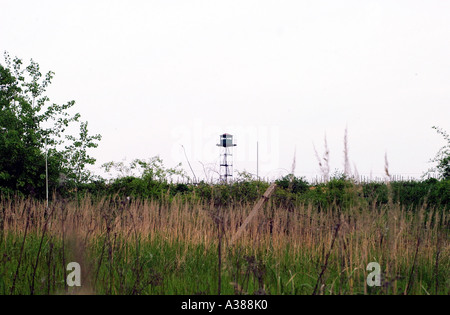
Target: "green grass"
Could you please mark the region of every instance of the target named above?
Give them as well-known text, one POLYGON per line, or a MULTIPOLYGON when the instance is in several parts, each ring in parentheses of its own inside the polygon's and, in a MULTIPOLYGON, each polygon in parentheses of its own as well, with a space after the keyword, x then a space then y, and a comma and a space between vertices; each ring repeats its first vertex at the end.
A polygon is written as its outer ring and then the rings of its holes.
MULTIPOLYGON (((217 248, 213 246, 206 247, 202 244, 190 245, 183 242, 169 243, 161 239, 140 242, 138 250, 135 243, 116 241, 112 254, 102 238, 94 241, 89 251, 87 262, 81 262, 81 271, 89 273, 90 279, 81 285, 88 286, 87 293, 104 294, 166 294, 170 295, 185 294, 217 294, 218 286, 218 265, 217 248)), ((312 294, 322 266, 316 252, 300 252, 293 254, 288 249, 281 255, 275 255, 271 249, 254 251, 247 248, 228 250, 222 270, 221 294, 252 294, 261 293, 282 295, 289 294, 312 294)), ((366 286, 366 272, 360 269, 350 272, 342 264, 342 258, 334 252, 330 257, 320 294, 401 294, 405 292, 412 266, 409 257, 400 259, 396 273, 387 274, 383 286, 371 288, 366 286)), ((25 244, 21 264, 15 285, 15 291, 11 292, 23 238, 19 236, 7 235, 1 254, 3 258, 0 279, 0 294, 31 294, 33 268, 40 243, 39 236, 29 236, 25 244)), ((57 242, 53 239, 47 239, 39 261, 36 274, 34 294, 59 294, 84 292, 65 287, 62 248, 61 241, 57 242)), ((448 262, 440 268, 437 277, 434 272, 434 262, 421 258, 415 266, 414 281, 408 294, 448 294, 449 276, 448 262), (438 291, 435 290, 437 278, 440 283, 438 291)), ((374 255, 374 260, 382 262, 382 252, 374 255)), ((66 262, 71 261, 71 255, 67 255, 66 262)))

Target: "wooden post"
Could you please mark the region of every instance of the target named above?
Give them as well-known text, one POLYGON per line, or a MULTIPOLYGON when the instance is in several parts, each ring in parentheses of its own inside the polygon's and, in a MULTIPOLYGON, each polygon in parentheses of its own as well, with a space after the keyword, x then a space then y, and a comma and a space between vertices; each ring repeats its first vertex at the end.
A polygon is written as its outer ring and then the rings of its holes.
POLYGON ((253 218, 257 215, 258 211, 262 208, 263 204, 267 201, 275 189, 277 184, 273 183, 272 183, 268 189, 266 191, 262 197, 254 207, 248 216, 244 221, 237 231, 233 236, 230 244, 233 245, 235 241, 239 238, 247 226, 253 218))

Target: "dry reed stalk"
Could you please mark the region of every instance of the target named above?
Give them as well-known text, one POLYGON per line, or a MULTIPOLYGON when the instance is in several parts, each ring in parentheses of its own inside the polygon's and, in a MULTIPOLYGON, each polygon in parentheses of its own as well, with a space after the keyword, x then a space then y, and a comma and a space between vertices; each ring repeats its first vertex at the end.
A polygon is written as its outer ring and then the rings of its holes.
POLYGON ((329 163, 329 154, 330 152, 328 148, 326 134, 324 137, 324 148, 325 150, 323 155, 322 158, 320 158, 316 149, 314 145, 313 145, 315 153, 316 158, 318 162, 319 166, 321 172, 323 177, 323 181, 327 182, 329 179, 330 168, 329 163))
POLYGON ((348 129, 346 126, 345 130, 344 141, 344 175, 348 178, 352 177, 351 176, 351 168, 349 160, 348 138, 348 129))
POLYGON ((25 247, 26 238, 29 226, 30 220, 30 213, 31 211, 28 207, 26 223, 23 239, 20 252, 18 263, 15 274, 14 273, 13 283, 10 292, 11 295, 13 295, 15 291, 15 288, 17 277, 19 273, 23 255, 24 245, 25 247))
POLYGON ((417 257, 419 249, 421 239, 419 235, 418 234, 417 241, 416 249, 415 253, 412 268, 411 266, 411 271, 410 273, 408 282, 405 288, 404 294, 407 295, 408 295, 412 286, 413 281, 414 281, 413 277, 417 260, 417 257))
POLYGON ((317 295, 316 294, 319 284, 321 284, 322 280, 322 278, 328 266, 328 261, 336 240, 341 224, 338 223, 334 229, 335 230, 333 238, 331 244, 330 248, 326 256, 325 255, 325 260, 315 286, 313 291, 313 295, 317 295))
POLYGON ((219 208, 215 213, 211 213, 212 218, 215 224, 217 231, 217 238, 218 244, 217 244, 218 266, 218 282, 217 295, 221 295, 222 281, 222 241, 225 233, 224 220, 223 216, 219 208))
POLYGON ((36 259, 35 263, 33 267, 32 281, 30 290, 30 294, 34 296, 34 293, 35 279, 38 265, 41 252, 43 243, 47 230, 49 220, 53 213, 54 209, 54 207, 52 207, 52 211, 48 214, 47 213, 48 209, 46 206, 44 216, 45 220, 43 230, 42 228, 42 233, 39 246, 37 256, 36 254, 36 259))
POLYGON ((441 239, 440 234, 438 237, 437 235, 436 246, 436 252, 434 269, 435 281, 435 292, 436 296, 438 294, 439 282, 439 276, 438 278, 439 270, 439 260, 441 252, 441 239))

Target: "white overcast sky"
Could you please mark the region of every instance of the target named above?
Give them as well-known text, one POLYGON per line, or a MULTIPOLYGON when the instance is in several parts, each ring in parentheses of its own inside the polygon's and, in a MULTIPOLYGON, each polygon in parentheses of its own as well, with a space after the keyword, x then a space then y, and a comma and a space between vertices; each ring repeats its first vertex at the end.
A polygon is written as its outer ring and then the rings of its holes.
POLYGON ((382 176, 386 152, 391 173, 418 177, 431 166, 428 162, 445 142, 431 127, 436 124, 450 132, 450 0, 322 1, 211 1, 140 1, 134 0, 44 1, 0 0, 0 50, 28 61, 31 57, 40 64, 43 71, 53 70, 56 75, 48 94, 53 102, 62 103, 73 99, 77 101, 76 109, 89 124, 91 133, 101 133, 103 138, 98 149, 91 153, 98 159, 97 167, 104 162, 160 156, 168 167, 181 162, 190 176, 182 144, 198 178, 204 176, 201 162, 207 166, 218 165, 219 149, 215 146, 220 134, 226 132, 235 135, 237 146, 234 150, 234 169, 256 173, 256 142, 259 141, 260 175, 270 177, 287 174, 296 151, 296 175, 312 177, 320 173, 313 146, 321 153, 325 134, 330 148, 331 170, 343 169, 343 132, 348 127, 350 162, 364 175, 382 176))

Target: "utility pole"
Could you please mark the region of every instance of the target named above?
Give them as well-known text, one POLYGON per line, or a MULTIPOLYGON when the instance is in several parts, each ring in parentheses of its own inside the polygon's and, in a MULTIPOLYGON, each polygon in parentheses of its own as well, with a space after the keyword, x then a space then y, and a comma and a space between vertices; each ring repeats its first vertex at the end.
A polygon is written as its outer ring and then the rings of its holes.
POLYGON ((257 140, 257 179, 259 182, 259 143, 257 140))
POLYGON ((49 205, 48 187, 48 153, 47 140, 47 136, 45 139, 45 151, 46 151, 45 155, 45 159, 46 177, 46 204, 47 210, 49 205))

